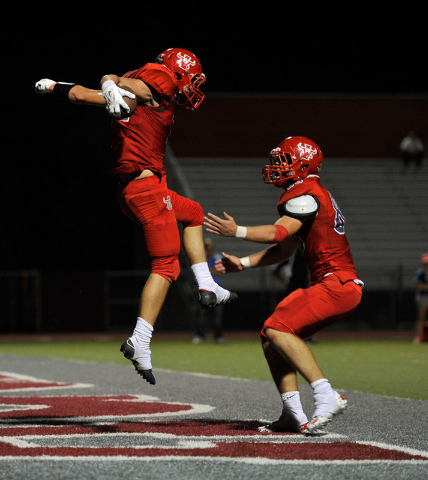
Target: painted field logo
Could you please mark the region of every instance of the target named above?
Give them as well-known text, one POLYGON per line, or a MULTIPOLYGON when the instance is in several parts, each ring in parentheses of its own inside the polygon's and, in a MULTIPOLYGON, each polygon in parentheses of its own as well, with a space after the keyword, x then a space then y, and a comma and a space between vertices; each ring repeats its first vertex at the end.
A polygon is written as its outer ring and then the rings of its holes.
POLYGON ((70 387, 77 388, 89 388, 94 386, 91 384, 58 382, 36 378, 31 376, 18 374, 9 372, 0 371, 0 394, 3 392, 9 392, 34 390, 41 391, 39 390, 70 388, 70 387))
MULTIPOLYGON (((299 434, 258 434, 257 429, 261 422, 247 421, 207 420, 205 415, 216 408, 208 405, 163 402, 154 397, 141 395, 116 395, 94 396, 89 395, 17 396, 0 396, 0 459, 25 458, 85 459, 89 457, 117 459, 130 458, 150 459, 159 458, 197 460, 208 458, 224 461, 230 460, 249 463, 343 461, 407 461, 428 463, 428 453, 389 445, 366 442, 350 442, 344 436, 331 434, 316 438, 303 436, 299 434), (197 420, 199 414, 204 414, 205 419, 197 420)), ((24 391, 30 388, 52 389, 75 388, 76 384, 65 384, 28 377, 24 378, 2 372, 0 379, 0 390, 18 391, 17 380, 24 391)))
POLYGON ((156 397, 141 395, 123 395, 119 396, 57 396, 35 397, 0 397, 0 426, 5 425, 27 423, 44 425, 54 420, 56 424, 61 421, 67 422, 71 420, 75 423, 92 421, 114 421, 123 420, 129 417, 138 419, 153 416, 159 417, 167 415, 181 415, 189 413, 205 413, 213 409, 212 407, 200 405, 189 405, 178 403, 166 403, 158 402, 156 397))

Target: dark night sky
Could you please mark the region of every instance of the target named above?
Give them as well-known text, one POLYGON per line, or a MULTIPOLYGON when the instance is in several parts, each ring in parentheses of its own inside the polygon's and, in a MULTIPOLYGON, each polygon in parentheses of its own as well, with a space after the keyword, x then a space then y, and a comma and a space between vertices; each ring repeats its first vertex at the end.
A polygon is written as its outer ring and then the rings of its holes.
POLYGON ((121 74, 154 59, 158 53, 172 46, 187 48, 200 58, 207 81, 206 94, 238 92, 296 94, 304 93, 373 94, 428 94, 426 75, 421 73, 427 63, 427 28, 414 23, 412 16, 377 6, 366 12, 356 5, 347 5, 347 12, 296 6, 279 9, 264 1, 262 11, 251 10, 247 2, 236 2, 232 8, 226 3, 211 3, 181 5, 174 10, 149 7, 140 2, 137 9, 131 4, 121 4, 89 6, 67 5, 66 12, 27 10, 24 21, 15 10, 15 29, 13 37, 2 38, 7 73, 4 77, 7 88, 3 92, 6 150, 0 177, 2 224, 0 268, 127 268, 132 265, 133 228, 118 210, 114 196, 115 182, 105 174, 108 154, 108 118, 103 110, 66 105, 53 98, 34 94, 34 83, 42 78, 79 83, 97 89, 100 78, 107 73, 121 74))
POLYGON ((427 91, 426 77, 420 73, 427 62, 427 26, 419 11, 411 11, 412 2, 406 2, 406 8, 376 5, 365 11, 360 4, 348 5, 346 9, 302 5, 306 2, 289 2, 283 8, 273 7, 278 2, 265 2, 257 10, 248 6, 248 2, 216 2, 200 4, 161 9, 141 3, 141 8, 125 5, 107 8, 102 6, 69 7, 67 14, 51 12, 27 12, 28 20, 20 24, 11 53, 18 65, 32 66, 25 70, 25 79, 37 80, 44 76, 90 84, 97 86, 101 75, 110 71, 118 73, 138 67, 156 57, 159 52, 172 46, 181 46, 194 52, 200 59, 208 79, 206 90, 216 92, 349 92, 402 93, 427 91))

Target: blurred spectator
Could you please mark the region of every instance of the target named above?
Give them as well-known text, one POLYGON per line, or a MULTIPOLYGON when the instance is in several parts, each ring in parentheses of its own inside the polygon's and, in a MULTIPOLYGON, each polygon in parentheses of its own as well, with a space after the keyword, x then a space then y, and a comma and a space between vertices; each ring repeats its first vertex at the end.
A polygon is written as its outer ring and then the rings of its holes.
POLYGON ((416 336, 413 342, 417 344, 423 341, 428 341, 428 336, 424 333, 428 307, 428 253, 424 253, 421 257, 422 266, 416 271, 416 276, 415 280, 416 286, 417 318, 416 325, 416 336))
MULTIPOLYGON (((213 324, 214 338, 217 344, 223 344, 225 340, 223 330, 223 305, 219 305, 214 308, 208 308, 202 309, 196 325, 195 337, 193 338, 192 343, 196 345, 200 344, 204 341, 208 322, 213 324)), ((215 252, 215 247, 214 242, 209 238, 205 238, 204 242, 208 266, 209 269, 215 282, 220 285, 222 281, 220 277, 224 275, 215 270, 214 265, 215 260, 222 258, 222 256, 215 252)))
POLYGON ((421 166, 424 155, 424 145, 413 130, 410 130, 407 136, 403 138, 400 144, 401 157, 403 162, 403 173, 406 173, 407 168, 411 162, 414 162, 418 170, 421 166))

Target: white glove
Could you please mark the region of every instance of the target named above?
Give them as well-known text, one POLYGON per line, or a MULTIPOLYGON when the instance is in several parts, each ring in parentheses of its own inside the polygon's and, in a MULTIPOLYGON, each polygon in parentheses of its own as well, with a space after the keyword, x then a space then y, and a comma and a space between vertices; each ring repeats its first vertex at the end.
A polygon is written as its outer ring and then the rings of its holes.
POLYGON ((129 113, 130 109, 126 103, 123 99, 124 96, 134 99, 136 98, 134 94, 118 87, 116 83, 110 80, 103 83, 102 87, 103 95, 107 103, 106 108, 109 114, 120 119, 123 115, 123 111, 122 113, 121 108, 129 113))
POLYGON ((42 79, 35 83, 35 89, 36 93, 51 93, 54 91, 49 89, 58 82, 48 79, 42 79))

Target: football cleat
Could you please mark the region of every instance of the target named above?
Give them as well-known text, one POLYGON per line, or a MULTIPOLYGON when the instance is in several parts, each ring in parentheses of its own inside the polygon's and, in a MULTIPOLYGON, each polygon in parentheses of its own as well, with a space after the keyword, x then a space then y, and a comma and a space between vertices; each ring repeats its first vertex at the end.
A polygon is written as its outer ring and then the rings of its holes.
POLYGON ((216 306, 225 304, 230 303, 238 298, 237 293, 233 292, 227 292, 230 294, 221 300, 218 300, 215 292, 207 290, 201 289, 198 291, 199 301, 202 308, 210 308, 216 306))
POLYGON ((301 424, 300 421, 293 417, 289 414, 283 411, 279 419, 269 425, 258 427, 258 432, 263 433, 297 433, 306 434, 308 422, 301 424))
POLYGON ((335 391, 336 400, 337 404, 337 410, 333 413, 328 416, 321 416, 323 415, 314 416, 308 424, 306 433, 310 435, 315 435, 325 433, 325 427, 332 421, 335 416, 344 412, 347 407, 347 400, 337 392, 335 391))
POLYGON ((285 429, 276 427, 274 427, 275 422, 269 425, 258 427, 258 432, 263 433, 297 433, 306 434, 307 430, 308 422, 304 424, 300 425, 296 425, 295 427, 285 429))
POLYGON ((144 369, 138 361, 135 356, 136 352, 136 348, 132 342, 131 338, 129 338, 121 345, 120 350, 126 358, 132 362, 138 374, 142 376, 147 382, 153 385, 157 383, 151 369, 144 369))

